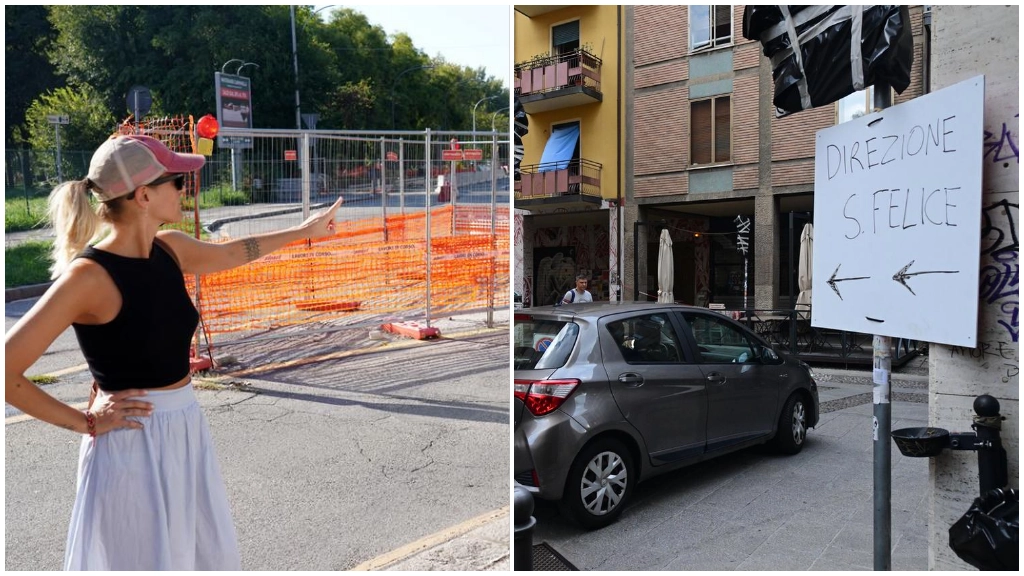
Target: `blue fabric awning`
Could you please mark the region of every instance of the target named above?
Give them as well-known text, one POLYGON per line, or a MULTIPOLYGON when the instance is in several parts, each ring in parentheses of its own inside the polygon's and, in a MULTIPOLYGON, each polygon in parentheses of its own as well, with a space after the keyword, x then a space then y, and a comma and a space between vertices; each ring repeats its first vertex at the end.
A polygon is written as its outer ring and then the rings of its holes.
POLYGON ((556 126, 547 142, 541 158, 541 164, 538 168, 538 172, 542 172, 554 170, 561 170, 567 168, 569 163, 573 156, 580 130, 578 124, 556 126))

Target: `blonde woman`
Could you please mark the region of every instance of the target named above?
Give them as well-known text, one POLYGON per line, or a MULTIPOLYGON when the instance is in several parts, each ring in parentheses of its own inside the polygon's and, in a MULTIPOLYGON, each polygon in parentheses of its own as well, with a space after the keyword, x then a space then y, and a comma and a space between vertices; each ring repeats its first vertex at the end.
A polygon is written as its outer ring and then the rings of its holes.
POLYGON ((181 221, 181 196, 186 176, 204 165, 204 156, 174 153, 153 137, 120 135, 107 141, 93 154, 87 179, 62 183, 50 194, 50 217, 56 233, 52 287, 6 335, 6 401, 32 417, 84 435, 80 450, 76 500, 68 533, 64 567, 68 570, 210 570, 241 569, 234 526, 205 416, 201 413, 190 381, 189 348, 199 317, 187 293, 182 275, 211 273, 242 265, 298 239, 328 237, 341 201, 293 228, 219 244, 204 243, 178 231, 158 231, 162 224, 181 221), (24 377, 26 371, 68 326, 73 327, 98 389, 84 412, 55 399, 24 377), (87 247, 102 225, 110 231, 98 243, 87 247))

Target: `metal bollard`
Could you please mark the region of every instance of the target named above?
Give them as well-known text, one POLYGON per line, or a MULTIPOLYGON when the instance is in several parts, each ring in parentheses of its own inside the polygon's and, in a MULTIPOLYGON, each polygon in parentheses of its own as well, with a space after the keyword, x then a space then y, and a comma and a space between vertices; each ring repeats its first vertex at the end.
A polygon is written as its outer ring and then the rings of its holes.
POLYGON ((999 414, 1000 406, 998 400, 986 393, 975 399, 973 406, 977 415, 973 419, 972 427, 976 432, 952 432, 939 428, 910 428, 893 431, 891 435, 902 453, 906 456, 915 457, 933 457, 941 453, 943 449, 976 451, 978 455, 979 487, 981 496, 985 496, 990 490, 1007 486, 1008 480, 1007 454, 1001 443, 1000 433, 1003 417, 999 414))
POLYGON ((1006 452, 1001 443, 1000 433, 1002 417, 999 413, 1000 407, 998 399, 986 394, 976 398, 973 407, 977 414, 972 427, 976 430, 977 442, 980 493, 984 496, 989 490, 1005 487, 1008 481, 1007 462, 1006 452))
POLYGON ((514 533, 513 569, 517 571, 533 571, 533 552, 532 537, 536 521, 533 517, 534 503, 532 495, 529 491, 518 485, 514 489, 513 507, 514 533))

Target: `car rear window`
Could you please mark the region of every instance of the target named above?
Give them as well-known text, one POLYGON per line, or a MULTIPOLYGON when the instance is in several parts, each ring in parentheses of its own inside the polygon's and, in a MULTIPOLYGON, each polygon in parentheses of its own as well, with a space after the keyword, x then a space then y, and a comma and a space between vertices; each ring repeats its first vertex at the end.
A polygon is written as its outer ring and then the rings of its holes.
POLYGON ((516 316, 514 327, 514 369, 518 370, 559 368, 565 364, 576 341, 579 331, 579 325, 567 321, 516 316))

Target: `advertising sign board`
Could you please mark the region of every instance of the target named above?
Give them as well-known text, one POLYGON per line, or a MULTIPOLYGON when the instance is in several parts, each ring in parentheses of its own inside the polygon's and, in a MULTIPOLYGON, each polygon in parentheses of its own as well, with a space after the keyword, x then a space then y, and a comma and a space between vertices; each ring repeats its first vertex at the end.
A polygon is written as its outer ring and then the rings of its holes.
MULTIPOLYGON (((252 107, 250 79, 246 77, 215 72, 215 90, 216 96, 217 118, 219 125, 224 128, 238 128, 251 129, 253 125, 252 120, 252 107)), ((252 139, 247 137, 235 137, 218 135, 218 146, 229 148, 252 148, 252 139)))

